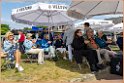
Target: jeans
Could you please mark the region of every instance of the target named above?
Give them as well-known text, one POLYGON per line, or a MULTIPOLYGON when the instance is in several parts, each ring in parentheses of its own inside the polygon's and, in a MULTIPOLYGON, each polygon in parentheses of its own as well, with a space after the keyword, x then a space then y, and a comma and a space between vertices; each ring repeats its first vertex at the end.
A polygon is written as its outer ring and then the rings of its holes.
POLYGON ((44 52, 49 52, 51 56, 51 57, 55 57, 55 48, 52 46, 48 47, 50 48, 44 48, 44 52))

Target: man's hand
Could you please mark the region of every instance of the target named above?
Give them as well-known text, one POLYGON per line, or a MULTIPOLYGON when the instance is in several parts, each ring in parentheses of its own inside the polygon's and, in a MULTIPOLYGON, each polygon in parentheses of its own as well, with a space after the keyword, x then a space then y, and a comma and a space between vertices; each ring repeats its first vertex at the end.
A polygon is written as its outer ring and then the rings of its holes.
POLYGON ((34 46, 31 48, 36 49, 36 47, 34 46))
POLYGON ((106 43, 113 43, 111 42, 113 41, 110 40, 106 41, 106 43))
POLYGON ((48 41, 49 44, 53 43, 51 42, 53 41, 48 41))
POLYGON ((90 43, 90 41, 86 40, 83 42, 86 44, 90 43))

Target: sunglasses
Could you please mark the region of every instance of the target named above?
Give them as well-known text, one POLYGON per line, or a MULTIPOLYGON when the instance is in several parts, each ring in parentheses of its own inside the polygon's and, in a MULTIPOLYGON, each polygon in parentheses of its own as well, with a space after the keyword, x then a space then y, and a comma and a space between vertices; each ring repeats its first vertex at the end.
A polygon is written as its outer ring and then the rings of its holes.
POLYGON ((15 36, 13 35, 8 35, 11 36, 15 36))

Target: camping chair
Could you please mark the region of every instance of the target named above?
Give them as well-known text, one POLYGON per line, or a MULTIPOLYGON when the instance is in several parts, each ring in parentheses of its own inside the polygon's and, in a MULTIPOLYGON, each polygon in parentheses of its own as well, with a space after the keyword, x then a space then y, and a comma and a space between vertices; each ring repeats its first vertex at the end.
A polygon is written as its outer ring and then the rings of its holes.
POLYGON ((25 52, 25 46, 23 44, 22 49, 23 51, 25 56, 27 56, 24 58, 27 58, 22 60, 25 61, 29 61, 31 63, 38 60, 35 59, 37 59, 36 54, 30 54, 25 52))
MULTIPOLYGON (((65 56, 61 55, 64 53, 61 53, 61 51, 57 49, 55 49, 55 54, 58 58, 59 59, 63 59, 65 56)), ((66 59, 67 57, 67 50, 65 52, 66 54, 66 59)))
POLYGON ((6 69, 13 69, 15 66, 13 62, 11 61, 10 60, 7 56, 7 53, 4 53, 4 56, 1 56, 1 60, 2 58, 1 62, 3 60, 2 64, 1 65, 1 71, 5 70, 6 69))
POLYGON ((23 61, 28 61, 31 63, 35 62, 36 60, 37 62, 37 55, 35 54, 24 53, 24 54, 26 57, 26 59, 24 60, 23 58, 23 61))

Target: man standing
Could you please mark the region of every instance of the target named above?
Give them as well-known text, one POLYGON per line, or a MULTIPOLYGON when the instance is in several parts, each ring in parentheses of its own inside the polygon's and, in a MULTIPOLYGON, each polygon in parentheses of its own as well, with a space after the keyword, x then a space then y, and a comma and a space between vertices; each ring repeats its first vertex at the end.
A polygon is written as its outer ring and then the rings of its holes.
POLYGON ((18 32, 18 35, 19 33, 18 37, 19 49, 21 53, 24 53, 24 48, 23 43, 25 40, 25 35, 20 29, 18 32))
POLYGON ((85 22, 84 25, 84 35, 85 35, 87 30, 90 29, 90 24, 87 22, 85 22))
POLYGON ((66 45, 68 48, 69 59, 72 63, 72 56, 73 58, 72 51, 72 46, 71 45, 73 41, 74 37, 74 33, 76 29, 73 28, 73 26, 69 26, 71 27, 68 27, 64 34, 63 39, 64 43, 66 43, 66 45))

